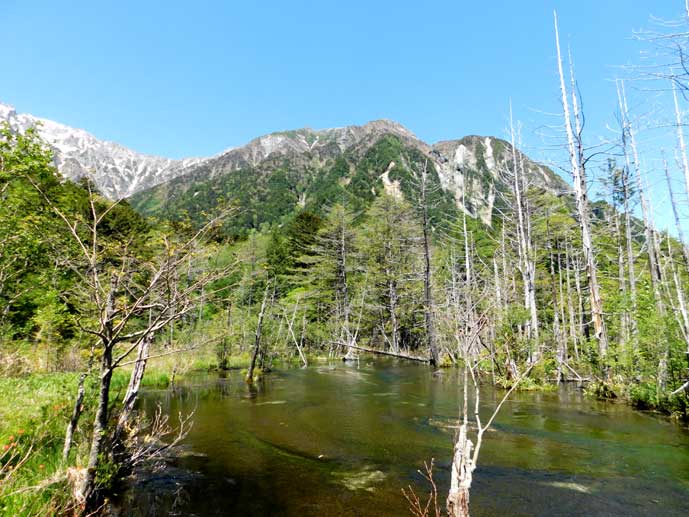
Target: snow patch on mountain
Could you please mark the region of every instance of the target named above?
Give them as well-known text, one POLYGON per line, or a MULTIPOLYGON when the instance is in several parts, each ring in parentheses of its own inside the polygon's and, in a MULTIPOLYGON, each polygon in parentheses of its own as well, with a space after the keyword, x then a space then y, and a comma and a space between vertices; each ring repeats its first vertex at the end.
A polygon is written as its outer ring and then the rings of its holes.
POLYGON ((53 149, 55 165, 64 176, 74 181, 84 177, 90 177, 102 194, 111 199, 121 199, 176 177, 206 160, 205 158, 195 158, 175 160, 139 153, 113 142, 103 141, 83 130, 74 128, 46 119, 19 113, 11 106, 0 103, 0 123, 7 122, 12 130, 19 132, 35 127, 40 137, 53 149))

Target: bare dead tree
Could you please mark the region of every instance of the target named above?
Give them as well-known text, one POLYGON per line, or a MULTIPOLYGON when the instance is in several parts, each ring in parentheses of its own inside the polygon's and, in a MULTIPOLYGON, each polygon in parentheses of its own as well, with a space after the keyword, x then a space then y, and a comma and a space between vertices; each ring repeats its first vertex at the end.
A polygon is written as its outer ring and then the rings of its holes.
POLYGON ((570 73, 572 85, 571 98, 573 116, 570 112, 570 102, 564 76, 560 47, 557 14, 554 12, 554 21, 558 68, 565 129, 566 131, 571 170, 573 179, 577 210, 578 220, 580 227, 584 257, 586 264, 589 287, 589 295, 591 310, 599 354, 603 358, 607 355, 608 347, 608 341, 607 332, 603 315, 603 306, 598 278, 598 272, 591 234, 587 184, 584 151, 582 134, 583 130, 583 116, 579 107, 579 97, 576 89, 573 68, 570 73))
POLYGON ((538 360, 539 352, 538 338, 539 334, 539 326, 536 299, 536 268, 530 228, 531 228, 527 206, 525 182, 524 159, 522 153, 518 153, 516 147, 516 135, 512 115, 512 108, 510 104, 510 127, 512 162, 512 176, 515 200, 514 204, 517 222, 516 228, 517 232, 519 267, 522 276, 524 295, 524 306, 530 315, 526 327, 527 338, 536 340, 535 350, 529 360, 538 360))
POLYGON ((622 81, 618 81, 618 91, 619 103, 622 120, 623 144, 628 170, 629 168, 629 154, 626 149, 627 143, 630 146, 633 160, 633 168, 635 172, 636 186, 640 199, 644 229, 644 234, 647 246, 646 247, 652 288, 657 305, 662 303, 660 296, 660 270, 656 253, 656 247, 653 228, 651 218, 651 214, 643 185, 641 168, 634 128, 629 118, 629 112, 624 84, 622 81))
POLYGON ((263 299, 258 317, 254 340, 254 345, 251 359, 248 371, 245 379, 248 384, 253 383, 254 377, 254 372, 258 355, 260 350, 263 324, 270 292, 271 288, 270 280, 266 285, 263 299))
POLYGON ((465 360, 463 382, 463 398, 460 411, 460 423, 454 446, 454 451, 451 474, 451 483, 446 504, 447 512, 449 517, 469 517, 469 503, 470 491, 473 480, 473 474, 478 464, 479 453, 483 443, 483 437, 486 431, 490 428, 502 407, 524 377, 528 375, 535 363, 532 363, 526 371, 518 377, 496 406, 484 425, 481 420, 479 411, 480 405, 480 395, 477 364, 471 365, 465 360), (474 388, 474 398, 473 417, 476 430, 473 441, 470 436, 469 419, 469 377, 474 388))
MULTIPOLYGON (((78 476, 80 486, 74 488, 79 504, 85 514, 99 507, 102 494, 97 484, 96 474, 101 463, 116 448, 123 452, 122 443, 140 387, 149 355, 150 345, 157 333, 192 310, 203 287, 225 275, 227 271, 209 271, 180 283, 178 272, 194 255, 197 243, 218 220, 212 220, 185 242, 173 243, 164 237, 162 247, 150 257, 141 258, 131 251, 131 239, 121 244, 119 249, 114 250, 100 236, 101 225, 117 204, 106 202, 88 187, 88 217, 73 221, 44 194, 39 185, 29 179, 37 190, 41 194, 55 214, 62 220, 79 251, 79 260, 70 265, 80 280, 83 303, 78 323, 82 331, 93 336, 96 341, 95 352, 99 358, 98 393, 87 464, 83 475, 78 476), (109 423, 111 418, 110 395, 111 378, 115 369, 128 364, 134 365, 114 433, 109 433, 109 423), (136 352, 136 360, 128 362, 128 358, 136 352)), ((75 429, 80 414, 78 410, 66 433, 75 429)), ((83 382, 77 389, 76 401, 82 398, 83 382)), ((70 438, 66 436, 65 447, 68 455, 70 438)))
POLYGON ((440 361, 436 339, 433 308, 431 254, 429 204, 428 196, 429 192, 428 161, 426 158, 419 179, 419 202, 421 210, 422 220, 424 264, 424 317, 426 333, 426 337, 430 358, 430 365, 437 366, 440 361))
POLYGON ((431 459, 430 464, 424 461, 424 471, 419 470, 417 471, 426 481, 431 487, 424 504, 410 485, 406 489, 402 489, 403 495, 408 502, 411 513, 416 517, 441 517, 442 514, 439 501, 437 486, 433 477, 434 459, 431 459))
POLYGON ((304 367, 308 367, 308 362, 302 350, 303 332, 301 340, 297 340, 294 330, 294 323, 299 305, 299 299, 295 304, 291 319, 287 316, 286 308, 283 314, 284 321, 286 321, 290 335, 297 350, 304 367))

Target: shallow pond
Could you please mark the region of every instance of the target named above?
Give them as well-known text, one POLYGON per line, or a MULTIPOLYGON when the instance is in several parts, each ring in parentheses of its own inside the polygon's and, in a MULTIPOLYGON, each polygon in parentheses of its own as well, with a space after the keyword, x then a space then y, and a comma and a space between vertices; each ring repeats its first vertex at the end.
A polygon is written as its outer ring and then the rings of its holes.
MULTIPOLYGON (((368 361, 353 365, 339 363, 272 373, 250 391, 239 373, 194 375, 175 391, 146 391, 142 403, 149 410, 159 403, 171 415, 194 411, 194 426, 185 441, 185 455, 177 461, 183 475, 164 474, 164 483, 175 485, 178 496, 172 509, 162 498, 151 497, 142 513, 190 515, 251 515, 320 516, 343 515, 410 515, 400 489, 412 485, 419 494, 429 489, 416 470, 435 457, 435 478, 443 499, 448 486, 453 434, 459 396, 457 372, 448 370, 434 376, 426 367, 391 361, 368 361)), ((471 493, 472 516, 515 515, 689 515, 689 432, 661 418, 635 411, 624 405, 586 400, 574 386, 550 393, 514 393, 485 437, 471 493)), ((481 405, 487 418, 503 393, 487 387, 482 390, 481 405)), ((154 494, 160 485, 153 482, 143 486, 154 494)))

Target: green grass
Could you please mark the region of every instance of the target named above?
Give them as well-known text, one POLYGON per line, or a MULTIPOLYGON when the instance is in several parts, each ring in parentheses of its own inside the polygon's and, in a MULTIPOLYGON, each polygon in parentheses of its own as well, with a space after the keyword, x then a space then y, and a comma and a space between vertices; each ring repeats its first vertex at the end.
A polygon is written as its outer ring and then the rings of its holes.
POLYGON ((71 409, 71 401, 75 391, 78 375, 73 373, 53 373, 49 374, 35 374, 11 378, 0 378, 0 434, 0 515, 52 515, 65 509, 68 502, 65 477, 61 457, 65 428, 71 409))

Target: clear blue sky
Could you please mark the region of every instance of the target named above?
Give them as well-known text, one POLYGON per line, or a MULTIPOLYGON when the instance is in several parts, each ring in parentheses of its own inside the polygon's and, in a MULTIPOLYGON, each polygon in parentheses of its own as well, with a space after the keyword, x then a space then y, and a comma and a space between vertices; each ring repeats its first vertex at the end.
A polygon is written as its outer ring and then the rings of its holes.
POLYGON ((608 80, 618 74, 613 66, 637 61, 641 46, 632 39, 633 30, 648 26, 649 15, 676 19, 684 5, 680 0, 650 2, 642 0, 388 2, 361 1, 331 2, 129 1, 86 1, 0 0, 1 53, 0 100, 20 110, 82 128, 104 139, 117 141, 138 151, 172 157, 209 155, 272 131, 308 126, 318 128, 358 124, 377 118, 396 119, 428 142, 474 134, 504 136, 509 98, 529 134, 544 121, 534 110, 557 111, 559 107, 551 11, 558 9, 563 43, 572 45, 591 132, 601 132, 615 109, 614 87, 608 80))

